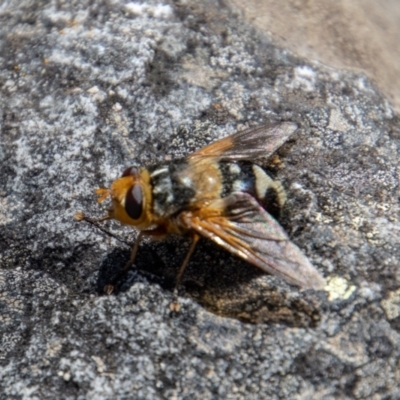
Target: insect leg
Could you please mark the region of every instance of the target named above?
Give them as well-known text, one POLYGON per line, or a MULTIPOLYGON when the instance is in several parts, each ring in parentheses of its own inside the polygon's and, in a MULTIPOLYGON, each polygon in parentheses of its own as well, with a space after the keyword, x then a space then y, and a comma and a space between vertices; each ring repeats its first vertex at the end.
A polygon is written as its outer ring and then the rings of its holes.
POLYGON ((93 219, 89 217, 86 216, 83 212, 79 211, 74 216, 74 218, 78 221, 86 221, 90 223, 95 225, 99 222, 104 222, 102 221, 110 219, 112 218, 108 215, 98 219, 93 219))
POLYGON ((179 311, 180 307, 177 299, 178 297, 178 288, 185 270, 191 257, 193 253, 197 243, 200 238, 200 237, 197 233, 193 233, 192 238, 192 243, 180 268, 176 278, 175 287, 173 293, 173 300, 170 304, 170 307, 171 311, 179 311))
POLYGON ((126 264, 123 269, 123 273, 124 272, 130 268, 133 264, 134 262, 138 251, 139 245, 144 233, 141 231, 138 236, 133 247, 132 248, 131 252, 130 259, 126 264))
POLYGON ((164 226, 160 226, 156 228, 151 230, 146 230, 140 231, 135 243, 132 247, 129 261, 126 263, 123 269, 117 276, 113 281, 113 283, 105 285, 103 289, 106 294, 108 295, 112 294, 115 288, 115 284, 124 273, 134 264, 141 240, 145 235, 157 238, 157 237, 161 237, 165 236, 167 231, 164 226))
MULTIPOLYGON (((132 248, 130 258, 128 262, 125 265, 123 269, 118 275, 118 277, 114 280, 117 281, 119 277, 125 273, 134 263, 138 251, 139 245, 144 234, 145 233, 141 231, 138 236, 132 248)), ((115 286, 114 284, 108 284, 103 287, 104 292, 108 295, 110 295, 113 293, 115 286)))

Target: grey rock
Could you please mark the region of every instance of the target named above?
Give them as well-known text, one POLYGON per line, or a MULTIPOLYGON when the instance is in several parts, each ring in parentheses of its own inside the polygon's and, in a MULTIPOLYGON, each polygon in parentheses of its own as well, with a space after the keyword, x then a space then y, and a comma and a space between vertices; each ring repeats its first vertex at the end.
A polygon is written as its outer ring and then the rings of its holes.
MULTIPOLYGON (((131 3, 112 1, 70 3, 29 1, 4 2, 0 7, 0 226, 0 399, 219 399, 360 399, 399 398, 400 288, 399 156, 400 124, 390 105, 363 74, 335 70, 299 57, 273 44, 268 37, 248 26, 233 11, 211 2, 164 2, 131 3), (101 295, 103 284, 122 267, 129 254, 128 245, 72 218, 78 209, 99 217, 104 211, 96 203, 93 189, 108 185, 130 164, 149 164, 170 157, 178 157, 241 128, 258 125, 271 120, 292 120, 301 127, 294 137, 279 150, 273 162, 265 161, 263 165, 282 181, 289 198, 280 221, 292 238, 327 279, 327 291, 302 291, 262 272, 205 241, 201 242, 186 272, 180 294, 181 312, 173 315, 169 312, 174 277, 189 243, 184 237, 142 244, 136 266, 118 285, 115 296, 101 295)), ((134 241, 133 231, 110 222, 105 228, 129 243, 134 241)))

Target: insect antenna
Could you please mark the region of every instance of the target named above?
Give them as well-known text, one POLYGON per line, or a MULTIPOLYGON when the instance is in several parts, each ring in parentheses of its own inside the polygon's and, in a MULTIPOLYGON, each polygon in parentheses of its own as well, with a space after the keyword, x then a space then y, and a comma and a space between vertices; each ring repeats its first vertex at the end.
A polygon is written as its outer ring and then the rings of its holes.
POLYGON ((131 247, 131 244, 123 239, 120 238, 102 227, 99 223, 104 221, 107 220, 112 219, 108 216, 106 216, 102 218, 96 219, 91 218, 87 216, 82 212, 78 212, 74 215, 74 219, 78 221, 84 221, 94 226, 107 235, 130 247, 131 247))

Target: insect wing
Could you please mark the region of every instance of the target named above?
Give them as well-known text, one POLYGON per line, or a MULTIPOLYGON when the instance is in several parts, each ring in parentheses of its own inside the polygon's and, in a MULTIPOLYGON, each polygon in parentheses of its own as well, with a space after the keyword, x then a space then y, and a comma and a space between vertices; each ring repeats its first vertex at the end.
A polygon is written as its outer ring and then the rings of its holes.
POLYGON ((291 135, 297 130, 297 125, 289 122, 265 125, 255 128, 251 128, 232 135, 215 142, 189 155, 189 158, 217 157, 226 160, 251 160, 269 156, 282 145, 286 142, 291 135))
POLYGON ((181 218, 188 228, 192 229, 201 235, 208 238, 232 253, 242 258, 267 272, 281 277, 290 283, 306 288, 321 289, 325 286, 325 281, 297 246, 291 242, 281 226, 266 212, 259 205, 256 200, 246 193, 235 193, 223 199, 217 200, 211 204, 209 209, 201 209, 196 213, 182 213, 181 218), (215 212, 218 208, 223 212, 219 214, 215 212))

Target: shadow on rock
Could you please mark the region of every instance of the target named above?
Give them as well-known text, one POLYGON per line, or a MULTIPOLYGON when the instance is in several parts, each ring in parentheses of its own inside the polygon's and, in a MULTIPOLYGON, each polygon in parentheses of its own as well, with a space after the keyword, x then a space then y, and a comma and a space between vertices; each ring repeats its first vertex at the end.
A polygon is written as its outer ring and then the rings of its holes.
MULTIPOLYGON (((267 275, 257 268, 235 257, 208 241, 202 239, 186 270, 179 290, 181 296, 187 296, 193 299, 206 309, 220 316, 237 319, 243 322, 255 324, 264 323, 279 323, 296 327, 314 327, 319 323, 323 296, 313 291, 300 292, 297 288, 287 285, 277 278, 267 275)), ((108 284, 114 285, 114 295, 126 291, 137 281, 144 278, 149 282, 157 284, 172 295, 178 270, 189 245, 189 240, 173 238, 165 241, 141 244, 135 265, 124 273, 123 268, 129 259, 130 250, 115 249, 104 259, 99 269, 97 289, 100 294, 104 294, 104 287, 108 284)))

